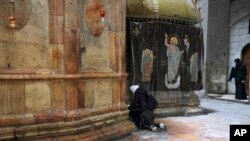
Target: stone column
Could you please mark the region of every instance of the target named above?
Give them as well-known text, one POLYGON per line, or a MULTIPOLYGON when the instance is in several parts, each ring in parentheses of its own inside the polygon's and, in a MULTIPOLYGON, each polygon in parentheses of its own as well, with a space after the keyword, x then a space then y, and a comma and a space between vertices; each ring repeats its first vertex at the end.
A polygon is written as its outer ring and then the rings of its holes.
POLYGON ((206 87, 207 93, 225 93, 226 91, 227 69, 229 41, 229 9, 230 1, 228 0, 209 0, 208 13, 207 41, 206 64, 206 87))
POLYGON ((64 0, 50 0, 49 3, 49 42, 51 53, 50 61, 51 63, 51 68, 57 73, 64 73, 64 21, 65 17, 64 14, 65 10, 64 5, 64 0))
POLYGON ((79 56, 80 40, 80 15, 81 1, 79 0, 73 0, 69 1, 65 1, 65 18, 64 25, 65 23, 64 32, 64 38, 65 44, 64 42, 65 48, 65 73, 67 74, 71 74, 78 73, 79 71, 79 60, 80 60, 79 56))

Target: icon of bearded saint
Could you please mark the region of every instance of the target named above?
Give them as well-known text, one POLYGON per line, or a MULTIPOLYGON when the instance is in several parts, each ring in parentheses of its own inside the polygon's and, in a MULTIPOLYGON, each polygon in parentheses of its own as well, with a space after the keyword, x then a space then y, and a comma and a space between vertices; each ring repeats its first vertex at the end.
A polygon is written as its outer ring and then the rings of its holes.
POLYGON ((141 65, 142 79, 143 82, 151 81, 151 76, 153 69, 153 52, 151 50, 147 49, 145 49, 142 54, 142 61, 141 65))
POLYGON ((179 65, 181 57, 181 53, 178 46, 178 36, 173 35, 169 38, 167 34, 165 34, 165 46, 167 47, 167 51, 168 67, 167 74, 165 76, 165 84, 168 89, 175 89, 179 87, 180 85, 180 77, 177 73, 179 68, 179 65), (170 45, 168 42, 168 37, 170 41, 170 45))

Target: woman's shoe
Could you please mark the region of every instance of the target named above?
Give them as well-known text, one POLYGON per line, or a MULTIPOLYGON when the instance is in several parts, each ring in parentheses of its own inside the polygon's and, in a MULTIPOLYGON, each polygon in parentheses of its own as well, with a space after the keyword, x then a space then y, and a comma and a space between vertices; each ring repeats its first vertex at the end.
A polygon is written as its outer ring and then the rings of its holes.
POLYGON ((157 132, 157 127, 155 125, 151 125, 151 127, 150 125, 151 131, 157 132))
POLYGON ((159 125, 160 129, 162 130, 166 130, 166 126, 162 121, 159 125))

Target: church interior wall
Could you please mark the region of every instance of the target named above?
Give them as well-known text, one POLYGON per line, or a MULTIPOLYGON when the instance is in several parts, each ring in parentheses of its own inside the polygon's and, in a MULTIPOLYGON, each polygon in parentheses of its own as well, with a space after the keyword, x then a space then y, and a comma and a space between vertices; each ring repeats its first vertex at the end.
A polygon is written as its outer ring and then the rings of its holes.
MULTIPOLYGON (((125 1, 108 0, 95 0, 94 2, 103 2, 107 20, 102 26, 104 26, 100 35, 96 36, 91 35, 86 22, 82 3, 87 2, 84 0, 75 0, 71 1, 59 0, 31 0, 32 6, 30 17, 24 27, 14 33, 10 33, 0 26, 0 124, 0 137, 14 137, 14 129, 18 130, 17 137, 23 136, 29 132, 36 136, 45 136, 50 135, 53 131, 61 131, 61 135, 65 134, 64 129, 65 127, 74 133, 80 131, 88 131, 102 127, 109 127, 101 132, 100 137, 109 131, 115 130, 119 125, 125 126, 127 131, 134 127, 127 121, 125 99, 126 85, 125 60, 125 1), (43 133, 32 127, 34 125, 41 125, 41 130, 43 133), (16 126, 25 125, 17 129, 16 126), (64 122, 60 125, 56 122, 64 122), (42 125, 44 123, 49 123, 46 125, 42 125)), ((243 47, 250 42, 248 31, 250 15, 249 8, 250 4, 249 0, 235 0, 230 4, 229 0, 212 1, 200 0, 198 2, 201 7, 201 12, 204 19, 201 24, 204 29, 205 63, 205 74, 204 81, 207 93, 234 93, 233 82, 228 84, 227 79, 229 69, 234 65, 233 60, 240 57, 243 47)), ((118 134, 125 131, 114 131, 109 134, 118 134)), ((92 140, 98 131, 91 133, 92 140)), ((76 139, 82 138, 76 135, 76 139)), ((0 5, 0 9, 4 6, 5 5, 0 5)))
MULTIPOLYGON (((234 63, 234 59, 239 58, 241 58, 242 49, 245 48, 243 47, 249 43, 250 43, 250 39, 249 38, 250 36, 248 32, 249 26, 249 20, 250 16, 246 16, 238 21, 234 24, 233 25, 230 29, 230 40, 229 57, 229 61, 228 70, 229 70, 235 65, 234 63)), ((234 93, 235 89, 234 86, 234 82, 228 82, 228 92, 230 93, 234 93)))
POLYGON ((250 5, 250 1, 246 0, 235 0, 231 2, 230 5, 230 26, 232 26, 241 19, 245 17, 247 15, 249 15, 250 11, 249 7, 250 5))
MULTIPOLYGON (((249 26, 250 12, 249 8, 250 4, 250 1, 243 0, 239 0, 237 1, 233 1, 230 5, 230 41, 229 52, 228 69, 228 73, 235 64, 234 63, 234 59, 239 58, 241 58, 242 49, 245 48, 243 47, 249 43, 250 43, 250 36, 248 32, 249 30, 249 26)), ((230 93, 234 93, 235 91, 234 83, 233 81, 227 83, 228 87, 228 92, 230 93)))
MULTIPOLYGON (((31 9, 31 13, 28 18, 29 19, 23 28, 14 33, 5 29, 1 26, 0 39, 0 46, 1 50, 0 54, 1 58, 0 67, 0 74, 18 74, 22 73, 27 74, 27 73, 44 72, 51 71, 50 67, 49 50, 49 9, 47 0, 43 1, 34 1, 34 0, 30 2, 32 6, 31 9)), ((17 114, 35 112, 39 112, 50 109, 51 101, 51 87, 49 82, 45 82, 29 81, 30 82, 18 81, 15 82, 11 81, 1 81, 1 102, 5 101, 5 104, 1 106, 1 114, 17 114), (34 94, 34 90, 38 91, 36 96, 34 94), (4 109, 9 106, 8 110, 4 109), (17 88, 17 90, 13 89, 17 88)), ((3 9, 5 5, 1 5, 0 8, 3 9)))
POLYGON ((248 32, 249 24, 249 12, 250 1, 246 0, 222 1, 212 1, 198 0, 198 3, 201 8, 201 12, 203 19, 202 25, 204 32, 204 36, 205 56, 206 60, 205 67, 206 67, 205 72, 207 78, 205 82, 206 86, 207 93, 213 92, 214 93, 222 93, 226 92, 230 93, 234 93, 234 85, 233 81, 224 83, 226 80, 229 72, 231 68, 234 64, 233 60, 236 58, 240 58, 243 47, 249 43, 249 36, 248 32), (222 59, 222 61, 217 61, 217 63, 225 63, 220 65, 217 64, 212 61, 211 57, 216 57, 222 59), (211 69, 218 72, 213 75, 216 77, 210 77, 209 74, 211 71, 211 69), (227 54, 226 57, 220 57, 224 54, 227 54), (209 3, 206 7, 205 2, 209 3), (224 31, 228 29, 229 32, 224 31), (220 11, 214 9, 220 9, 220 11), (226 26, 229 25, 229 27, 226 26))
MULTIPOLYGON (((1 26, 0 39, 0 46, 1 50, 0 56, 3 58, 0 64, 0 69, 13 68, 49 68, 49 61, 48 57, 49 41, 48 31, 49 21, 48 6, 48 1, 46 0, 44 1, 31 1, 31 5, 33 5, 31 11, 32 11, 29 17, 29 19, 25 26, 20 30, 14 34, 10 33, 11 32, 4 30, 1 26), (33 51, 35 53, 29 53, 33 51)), ((5 5, 1 5, 1 10, 5 5)))

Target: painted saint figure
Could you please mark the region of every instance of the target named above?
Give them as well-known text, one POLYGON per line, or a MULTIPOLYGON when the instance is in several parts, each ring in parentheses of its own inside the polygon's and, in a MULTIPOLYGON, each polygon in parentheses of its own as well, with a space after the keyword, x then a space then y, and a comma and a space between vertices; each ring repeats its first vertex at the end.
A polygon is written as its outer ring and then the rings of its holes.
POLYGON ((185 37, 183 40, 184 45, 184 49, 181 51, 182 55, 181 64, 181 84, 181 90, 194 90, 197 82, 198 80, 198 53, 193 49, 195 48, 191 48, 190 45, 189 39, 187 35, 185 35, 185 37))
POLYGON ((151 76, 153 69, 153 52, 151 50, 147 49, 145 49, 142 54, 141 73, 142 71, 142 81, 145 82, 151 81, 151 76))
POLYGON ((179 66, 181 55, 181 53, 178 46, 178 38, 175 36, 170 37, 170 44, 168 44, 168 36, 169 35, 165 34, 165 44, 167 48, 167 54, 168 64, 168 68, 167 73, 165 77, 165 81, 166 87, 170 89, 177 88, 179 87, 180 83, 180 76, 177 76, 178 72, 179 66))

